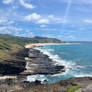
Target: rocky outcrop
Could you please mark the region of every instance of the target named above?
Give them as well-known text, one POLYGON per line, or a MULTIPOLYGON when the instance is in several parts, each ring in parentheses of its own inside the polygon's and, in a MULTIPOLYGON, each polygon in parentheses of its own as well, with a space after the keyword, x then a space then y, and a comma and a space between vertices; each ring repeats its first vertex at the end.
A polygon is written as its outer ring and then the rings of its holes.
POLYGON ((72 88, 78 86, 85 87, 81 89, 83 89, 83 91, 79 91, 79 90, 75 92, 92 92, 91 88, 92 90, 92 78, 90 77, 86 77, 84 78, 72 78, 67 80, 63 80, 57 83, 52 84, 48 85, 44 85, 40 84, 40 81, 36 81, 32 83, 25 81, 20 81, 12 80, 8 79, 3 81, 0 81, 0 92, 68 92, 70 88, 72 88))
MULTIPOLYGON (((16 66, 14 66, 10 64, 4 64, 0 63, 0 75, 16 75, 25 70, 25 62, 21 62, 21 66, 19 67, 15 65, 16 66)), ((16 63, 18 64, 17 61, 16 63)), ((10 62, 12 62, 11 60, 10 62)))
POLYGON ((45 74, 46 75, 51 74, 55 74, 60 73, 65 71, 64 68, 64 66, 62 65, 55 65, 55 62, 50 59, 49 56, 48 56, 44 54, 38 50, 31 48, 29 52, 29 56, 27 60, 26 58, 27 66, 26 65, 27 69, 25 72, 21 73, 25 75, 36 74, 45 74))
POLYGON ((24 58, 28 56, 28 49, 22 49, 16 53, 10 55, 14 57, 14 59, 9 59, 11 60, 7 59, 9 60, 4 60, 1 62, 0 63, 0 75, 17 75, 25 70, 26 62, 24 58))

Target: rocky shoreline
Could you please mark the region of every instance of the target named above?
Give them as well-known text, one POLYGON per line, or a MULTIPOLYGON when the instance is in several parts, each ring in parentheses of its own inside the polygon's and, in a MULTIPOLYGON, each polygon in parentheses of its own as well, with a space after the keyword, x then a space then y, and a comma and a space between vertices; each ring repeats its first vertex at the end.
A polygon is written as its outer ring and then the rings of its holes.
MULTIPOLYGON (((64 67, 64 66, 55 65, 51 59, 46 55, 45 55, 41 52, 40 51, 33 48, 26 48, 22 50, 17 53, 16 52, 16 57, 21 58, 21 60, 25 61, 25 63, 23 66, 24 67, 22 71, 23 72, 19 72, 15 74, 12 74, 13 76, 10 76, 11 74, 6 76, 1 76, 0 83, 0 92, 68 92, 69 89, 73 87, 80 86, 85 87, 86 89, 87 85, 89 88, 92 83, 92 78, 90 77, 77 78, 73 78, 65 80, 63 80, 57 83, 51 84, 45 85, 47 84, 43 85, 42 86, 41 81, 36 80, 35 82, 31 83, 26 80, 26 76, 30 75, 39 74, 49 75, 50 73, 50 75, 59 73, 64 72, 65 72, 64 67), (25 60, 24 59, 25 57, 25 60)), ((79 92, 83 92, 81 91, 76 91, 79 92)), ((86 92, 85 90, 84 92, 86 92)), ((87 92, 89 92, 88 90, 87 92)), ((92 90, 90 91, 91 92, 92 90)))
POLYGON ((13 63, 11 64, 15 64, 13 66, 9 63, 10 64, 0 64, 1 66, 0 68, 2 68, 4 72, 4 74, 3 72, 0 76, 0 80, 5 79, 14 79, 12 78, 16 79, 17 77, 21 78, 19 77, 24 77, 24 78, 29 75, 41 74, 48 75, 50 74, 51 75, 63 72, 65 72, 64 67, 64 66, 59 65, 55 65, 53 61, 49 58, 50 57, 44 54, 38 50, 37 50, 32 47, 33 48, 24 48, 20 50, 16 53, 13 54, 13 56, 14 56, 19 60, 17 61, 18 60, 14 61, 8 61, 13 63))
POLYGON ((49 58, 50 57, 46 55, 41 52, 40 51, 33 48, 30 48, 29 52, 29 56, 30 57, 26 58, 26 62, 28 63, 26 67, 27 70, 20 74, 30 75, 35 74, 42 74, 47 75, 51 74, 51 75, 63 72, 65 72, 65 70, 63 65, 55 65, 54 61, 49 58))

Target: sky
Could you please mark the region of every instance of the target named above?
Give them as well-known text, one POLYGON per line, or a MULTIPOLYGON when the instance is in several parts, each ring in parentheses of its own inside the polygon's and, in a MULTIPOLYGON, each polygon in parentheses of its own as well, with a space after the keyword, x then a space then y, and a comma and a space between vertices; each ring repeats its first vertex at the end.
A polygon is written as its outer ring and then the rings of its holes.
POLYGON ((28 37, 40 36, 47 37, 57 38, 64 41, 92 41, 92 0, 0 0, 0 33, 3 34, 9 34, 17 36, 28 37))

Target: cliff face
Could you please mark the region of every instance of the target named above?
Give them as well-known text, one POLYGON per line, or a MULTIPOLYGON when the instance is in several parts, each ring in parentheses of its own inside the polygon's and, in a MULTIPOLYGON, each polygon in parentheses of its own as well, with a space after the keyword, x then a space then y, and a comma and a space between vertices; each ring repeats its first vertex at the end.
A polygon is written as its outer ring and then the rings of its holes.
MULTIPOLYGON (((0 61, 0 75, 11 75, 18 74, 26 69, 25 68, 26 63, 24 59, 26 55, 27 57, 27 53, 29 53, 25 50, 23 50, 21 55, 21 52, 19 52, 15 55, 12 57, 15 59, 9 58, 6 60, 4 60, 0 61), (20 54, 18 57, 17 55, 20 53, 20 54), (25 53, 26 53, 26 54, 25 55, 25 53)), ((11 54, 11 56, 12 56, 12 55, 11 54)))
MULTIPOLYGON (((43 38, 42 39, 38 37, 34 38, 33 39, 35 40, 30 39, 32 40, 25 38, 15 37, 7 35, 0 35, 0 75, 15 75, 19 74, 26 69, 25 68, 26 63, 24 59, 26 57, 28 57, 28 53, 29 49, 26 49, 22 46, 27 43, 31 43, 33 42, 35 43, 40 42, 44 39, 43 42, 47 40, 48 43, 48 39, 47 38, 43 38), (38 38, 39 40, 39 41, 37 40, 38 38)), ((30 83, 22 80, 22 81, 15 79, 17 80, 13 79, 0 80, 0 92, 71 92, 68 90, 74 87, 85 87, 91 84, 92 84, 92 78, 71 78, 73 79, 64 80, 58 83, 53 84, 49 85, 42 85, 41 86, 40 81, 37 81, 33 83, 30 83)), ((34 51, 32 52, 31 50, 30 54, 30 58, 36 58, 38 57, 35 57, 40 55, 36 55, 32 53, 34 53, 34 51)), ((36 54, 38 53, 39 54, 38 50, 37 52, 36 50, 36 54)), ((36 61, 33 59, 33 63, 34 62, 36 61)), ((43 54, 42 57, 40 57, 42 60, 43 54)), ((47 56, 43 56, 46 57, 47 60, 47 56)), ((55 69, 57 70, 57 67, 55 69)), ((60 67, 58 67, 58 68, 62 68, 60 67)), ((17 76, 20 77, 22 76, 17 76)), ((86 92, 88 92, 87 90, 86 92)), ((55 43, 55 40, 54 41, 55 43)))
POLYGON ((24 75, 22 74, 27 75, 35 74, 33 75, 38 74, 42 74, 46 75, 53 74, 51 75, 56 74, 60 73, 65 72, 64 66, 62 65, 58 65, 54 63, 56 62, 52 60, 49 58, 50 57, 44 54, 40 51, 33 48, 30 48, 29 50, 29 54, 27 58, 26 59, 27 64, 26 65, 26 71, 25 71, 20 74, 24 75))
POLYGON ((8 41, 2 40, 0 40, 0 75, 11 75, 18 74, 26 69, 25 68, 26 63, 24 59, 28 54, 28 50, 23 47, 24 46, 19 45, 16 43, 8 41))
POLYGON ((17 74, 25 70, 25 67, 26 63, 24 59, 24 58, 29 56, 27 56, 28 54, 28 49, 25 49, 24 46, 25 44, 32 43, 42 43, 40 42, 44 43, 49 42, 47 43, 52 42, 62 42, 59 40, 54 38, 38 37, 30 38, 24 37, 20 37, 4 34, 0 34, 0 75, 7 75, 9 74, 14 75, 12 74, 17 74))

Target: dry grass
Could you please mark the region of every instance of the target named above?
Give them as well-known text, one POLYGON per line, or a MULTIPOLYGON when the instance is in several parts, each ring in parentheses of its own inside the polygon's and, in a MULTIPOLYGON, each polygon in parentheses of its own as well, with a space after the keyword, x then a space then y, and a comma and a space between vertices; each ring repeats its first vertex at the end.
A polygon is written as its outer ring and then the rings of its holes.
POLYGON ((4 60, 10 60, 15 59, 16 61, 16 57, 11 55, 14 53, 17 53, 19 50, 23 48, 23 47, 15 43, 4 41, 0 41, 0 47, 3 47, 1 48, 0 49, 0 62, 2 62, 4 60))

